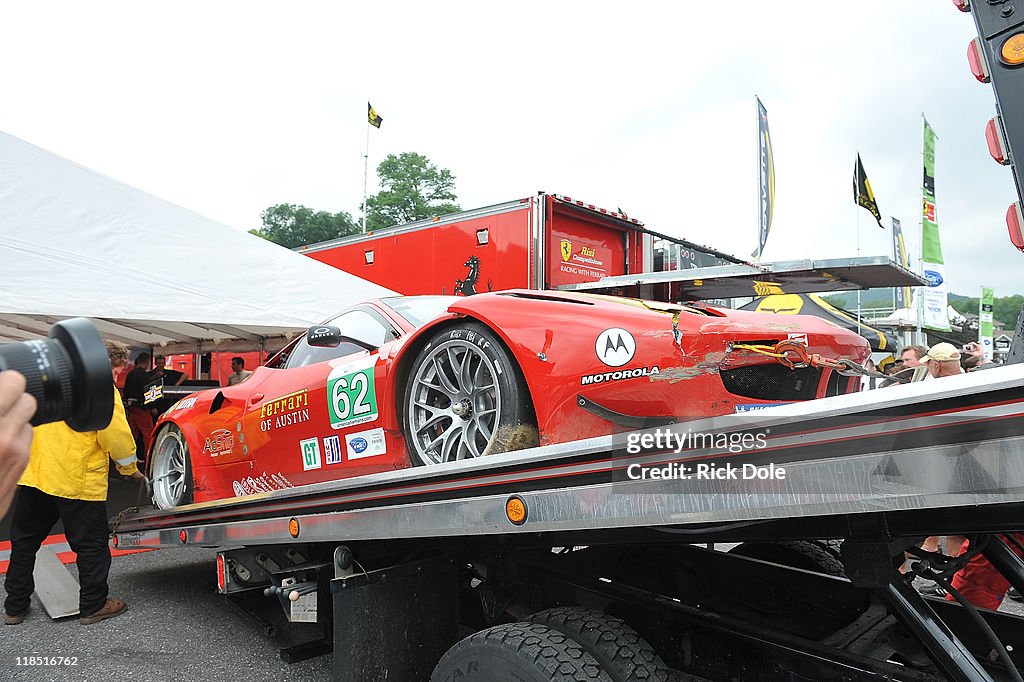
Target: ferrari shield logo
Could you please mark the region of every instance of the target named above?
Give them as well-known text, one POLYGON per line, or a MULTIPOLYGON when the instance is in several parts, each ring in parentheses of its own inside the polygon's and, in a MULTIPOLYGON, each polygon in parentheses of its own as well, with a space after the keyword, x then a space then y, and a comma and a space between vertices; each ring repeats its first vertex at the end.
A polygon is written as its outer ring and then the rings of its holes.
POLYGON ((570 241, 563 239, 560 243, 561 254, 563 261, 569 261, 571 257, 572 253, 572 245, 570 241))

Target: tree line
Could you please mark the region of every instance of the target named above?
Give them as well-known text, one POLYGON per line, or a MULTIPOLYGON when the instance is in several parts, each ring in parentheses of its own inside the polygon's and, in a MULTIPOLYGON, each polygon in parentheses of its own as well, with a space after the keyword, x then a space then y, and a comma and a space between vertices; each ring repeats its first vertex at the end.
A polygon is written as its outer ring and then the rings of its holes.
MULTIPOLYGON (((381 191, 365 199, 366 231, 377 231, 411 222, 460 210, 455 192, 455 178, 450 170, 437 167, 424 156, 414 152, 405 152, 398 155, 388 155, 376 168, 381 191)), ((335 213, 313 209, 299 204, 283 203, 266 208, 261 214, 262 227, 251 229, 251 233, 288 248, 321 242, 360 233, 362 227, 346 210, 335 213)))

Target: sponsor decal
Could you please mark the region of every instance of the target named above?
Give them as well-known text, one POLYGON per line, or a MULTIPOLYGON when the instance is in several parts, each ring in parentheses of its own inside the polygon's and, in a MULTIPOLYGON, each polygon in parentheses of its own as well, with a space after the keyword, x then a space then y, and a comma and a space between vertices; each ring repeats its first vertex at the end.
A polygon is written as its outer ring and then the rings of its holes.
POLYGON ((621 328, 611 328, 600 333, 595 344, 595 351, 599 360, 604 364, 611 367, 621 367, 633 359, 636 348, 636 342, 630 332, 621 328))
POLYGON ((571 259, 572 253, 572 246, 571 241, 564 239, 560 240, 560 249, 563 262, 567 262, 571 259))
POLYGON ((593 248, 585 246, 581 248, 579 253, 572 255, 571 260, 572 262, 602 268, 603 264, 602 260, 596 258, 596 252, 593 248))
POLYGON ((924 276, 928 283, 928 287, 936 287, 941 285, 944 280, 940 272, 932 270, 924 270, 924 276))
POLYGON ((175 411, 179 410, 188 409, 194 407, 198 399, 198 396, 192 396, 181 399, 168 411, 175 411))
POLYGON ((777 402, 779 403, 763 404, 735 404, 735 413, 741 413, 757 411, 781 405, 791 404, 791 402, 777 402))
POLYGON ((337 329, 329 326, 322 326, 312 330, 308 334, 308 341, 312 342, 331 337, 332 336, 337 333, 337 329))
POLYGON ((660 374, 660 370, 658 366, 652 366, 595 374, 585 375, 581 377, 581 385, 586 385, 631 379, 648 376, 652 377, 660 374))
POLYGON ((371 430, 345 435, 347 454, 350 460, 386 454, 386 445, 384 431, 381 427, 371 430))
POLYGON ((339 436, 335 435, 323 438, 325 465, 338 464, 342 462, 342 450, 339 436))
POLYGON ((224 429, 218 429, 211 432, 205 441, 203 453, 211 457, 232 454, 234 445, 234 436, 231 431, 224 429))
POLYGON ((808 338, 806 333, 787 333, 787 339, 801 343, 806 346, 809 345, 808 338))
POLYGON ((147 404, 157 400, 163 397, 163 388, 162 384, 157 384, 146 389, 144 395, 144 403, 147 404))
POLYGON ((260 476, 254 477, 250 476, 239 480, 233 481, 232 486, 233 491, 236 497, 296 487, 280 472, 268 475, 265 471, 260 476))
POLYGON ((936 223, 936 206, 934 202, 924 199, 923 204, 923 215, 929 222, 936 223))
POLYGON ((356 363, 350 363, 332 370, 328 378, 327 392, 328 400, 328 411, 332 429, 340 429, 375 421, 378 417, 378 411, 372 357, 363 362, 361 367, 356 363))
POLYGON ((318 438, 314 438, 306 439, 299 442, 303 463, 303 470, 306 471, 321 468, 321 459, 320 442, 318 438))
POLYGON ((308 392, 306 388, 266 402, 261 406, 260 415, 260 430, 265 432, 309 421, 310 417, 308 406, 308 392))

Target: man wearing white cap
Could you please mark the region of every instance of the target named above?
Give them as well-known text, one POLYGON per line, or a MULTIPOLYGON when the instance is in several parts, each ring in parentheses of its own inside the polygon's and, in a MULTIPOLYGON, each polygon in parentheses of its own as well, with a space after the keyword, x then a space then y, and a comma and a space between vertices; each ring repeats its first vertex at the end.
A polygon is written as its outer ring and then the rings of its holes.
POLYGON ((961 353, 953 344, 942 342, 931 347, 921 360, 928 367, 929 377, 936 378, 959 375, 963 372, 960 363, 961 353))

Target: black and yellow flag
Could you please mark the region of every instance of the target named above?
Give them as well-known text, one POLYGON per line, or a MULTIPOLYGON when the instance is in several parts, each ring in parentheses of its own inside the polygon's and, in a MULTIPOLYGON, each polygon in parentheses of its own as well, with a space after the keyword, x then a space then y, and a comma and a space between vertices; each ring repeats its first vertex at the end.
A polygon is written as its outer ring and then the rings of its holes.
POLYGON ((884 229, 884 227, 881 222, 880 212, 869 181, 866 176, 861 159, 858 152, 853 180, 853 189, 855 202, 860 206, 865 208, 872 214, 879 226, 884 229))
POLYGON ((382 122, 382 118, 378 115, 370 103, 368 101, 368 120, 369 124, 377 128, 380 128, 382 122))

